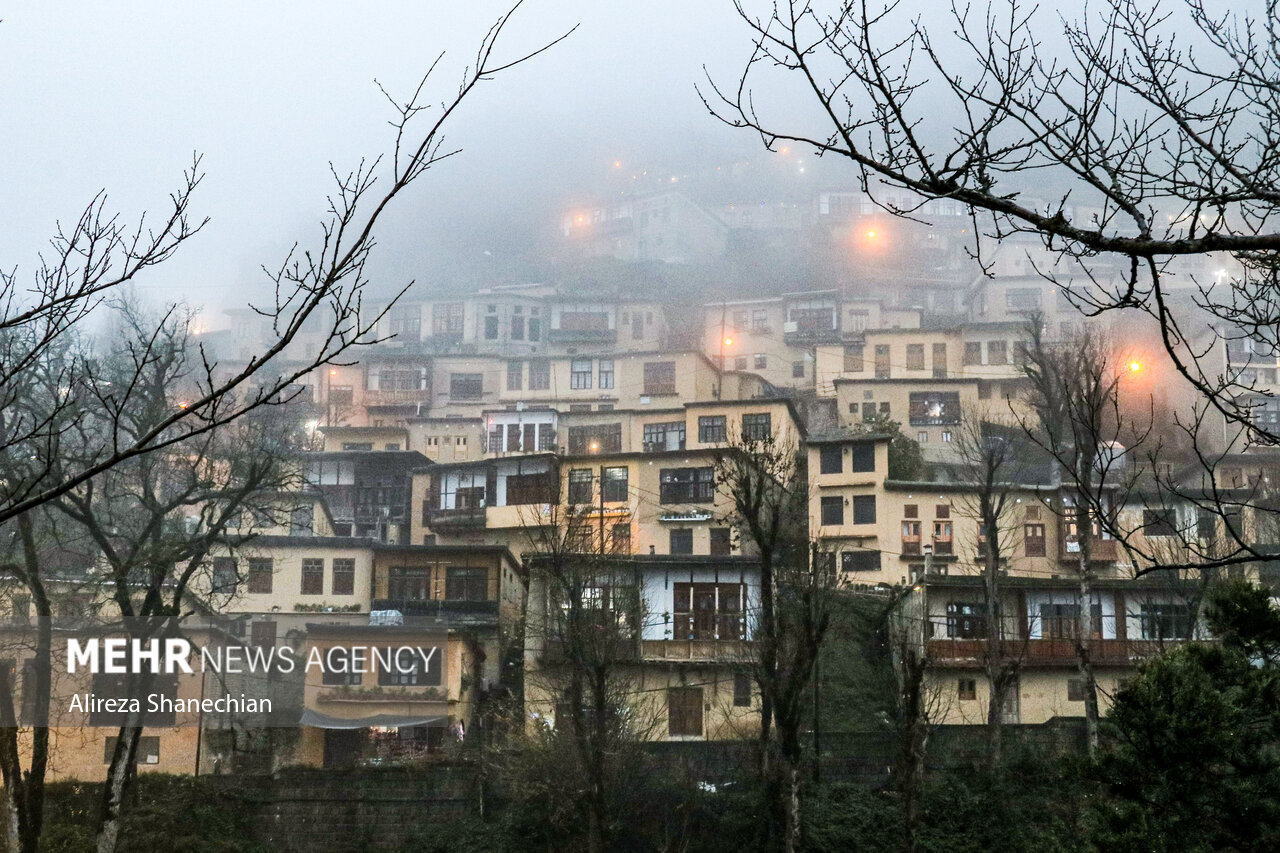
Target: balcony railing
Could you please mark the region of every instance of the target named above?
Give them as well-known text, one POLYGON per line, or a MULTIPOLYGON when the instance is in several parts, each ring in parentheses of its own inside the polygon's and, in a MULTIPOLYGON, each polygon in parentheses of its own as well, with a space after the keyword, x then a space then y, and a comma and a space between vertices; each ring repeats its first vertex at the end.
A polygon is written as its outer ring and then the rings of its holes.
MULTIPOLYGON (((1115 539, 1104 539, 1096 536, 1089 539, 1090 557, 1090 562, 1115 562, 1118 558, 1118 547, 1115 539)), ((1059 538, 1060 544, 1060 560, 1064 562, 1075 562, 1079 560, 1081 546, 1080 537, 1073 535, 1064 535, 1059 538)))
POLYGON ((396 390, 368 390, 364 392, 364 401, 366 405, 406 405, 422 403, 429 403, 431 399, 431 393, 429 389, 414 389, 408 390, 398 389, 396 390))
POLYGON ((739 640, 646 640, 641 643, 641 656, 648 660, 715 661, 725 662, 750 660, 753 654, 750 642, 739 640))
POLYGON ((548 341, 554 343, 611 343, 617 341, 617 329, 548 329, 547 334, 548 341))
POLYGON ((403 598, 383 598, 373 600, 371 610, 396 610, 407 616, 447 617, 451 615, 468 614, 483 614, 496 616, 498 612, 498 601, 421 599, 403 598))
POLYGON ((447 528, 484 528, 486 524, 486 507, 469 507, 456 509, 432 509, 427 511, 427 523, 429 527, 442 529, 447 528))
MULTIPOLYGON (((1076 641, 1068 638, 1014 639, 1003 640, 1003 656, 1020 658, 1028 665, 1054 665, 1075 666, 1077 661, 1076 641)), ((1128 665, 1160 653, 1170 645, 1182 641, 1174 640, 1164 641, 1096 638, 1091 641, 1090 652, 1093 663, 1100 665, 1128 665)), ((983 659, 988 641, 980 639, 930 639, 926 643, 927 657, 939 665, 964 666, 983 659)))

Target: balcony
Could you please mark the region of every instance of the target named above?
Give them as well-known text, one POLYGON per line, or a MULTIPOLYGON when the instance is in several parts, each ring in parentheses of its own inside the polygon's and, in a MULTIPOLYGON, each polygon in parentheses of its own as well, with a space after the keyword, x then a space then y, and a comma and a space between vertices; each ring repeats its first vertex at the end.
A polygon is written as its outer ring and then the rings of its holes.
POLYGON ((487 516, 485 506, 452 509, 429 509, 426 515, 427 525, 434 529, 483 529, 486 525, 487 516))
POLYGON ((617 341, 617 330, 608 328, 600 329, 553 329, 547 330, 547 340, 551 343, 613 343, 617 341))
POLYGON ((424 404, 430 403, 431 393, 429 389, 397 389, 395 390, 364 390, 363 402, 369 406, 394 406, 424 404))
MULTIPOLYGON (((1063 638, 1022 640, 1010 639, 1004 641, 1006 656, 1020 657, 1026 666, 1075 666, 1077 662, 1075 640, 1063 638)), ((1091 644, 1091 654, 1094 665, 1128 666, 1159 653, 1177 640, 1163 641, 1095 638, 1091 644)), ((982 660, 988 642, 981 639, 930 639, 926 646, 928 659, 938 666, 970 666, 982 660)))
POLYGON ((752 644, 746 641, 736 640, 721 641, 715 640, 644 640, 641 644, 641 657, 646 660, 729 662, 749 661, 753 658, 752 644))
MULTIPOLYGON (((1116 540, 1093 537, 1090 541, 1090 562, 1115 562, 1118 558, 1118 546, 1116 540)), ((1059 561, 1067 563, 1076 563, 1079 559, 1081 544, 1078 536, 1065 534, 1059 537, 1060 546, 1059 561)))
POLYGON ((452 600, 391 598, 373 599, 371 610, 392 610, 399 611, 410 625, 426 621, 466 622, 471 623, 481 622, 488 623, 496 622, 499 610, 499 603, 495 600, 452 600))

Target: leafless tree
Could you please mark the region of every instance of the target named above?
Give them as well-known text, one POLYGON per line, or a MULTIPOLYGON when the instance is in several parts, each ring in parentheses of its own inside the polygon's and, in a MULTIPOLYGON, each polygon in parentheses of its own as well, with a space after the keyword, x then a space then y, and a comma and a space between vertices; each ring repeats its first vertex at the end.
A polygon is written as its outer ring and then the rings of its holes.
POLYGON ((532 688, 554 704, 552 729, 535 733, 542 751, 556 753, 568 771, 556 784, 581 786, 571 798, 576 818, 563 823, 564 830, 585 825, 587 850, 598 853, 611 849, 616 830, 615 815, 628 779, 628 757, 635 759, 635 747, 649 736, 654 721, 645 703, 638 702, 632 669, 637 660, 645 615, 637 567, 597 533, 599 525, 592 506, 552 503, 546 511, 521 523, 531 546, 524 558, 529 573, 530 603, 525 629, 526 643, 537 665, 525 671, 526 690, 532 688))
POLYGON ((773 436, 758 438, 732 437, 717 459, 716 486, 729 500, 728 520, 746 538, 758 556, 761 565, 760 604, 754 622, 755 676, 761 690, 760 767, 766 798, 762 817, 766 822, 765 843, 772 844, 781 823, 783 847, 790 853, 801 841, 801 732, 804 720, 805 701, 829 622, 829 609, 837 578, 834 555, 821 553, 808 540, 808 482, 803 454, 795 442, 773 436))
MULTIPOLYGON (((362 314, 366 264, 375 245, 375 227, 394 201, 431 168, 459 151, 445 147, 444 128, 478 87, 549 49, 569 33, 509 60, 498 56, 498 43, 519 3, 487 32, 453 93, 434 103, 431 90, 444 58, 438 55, 409 98, 399 101, 383 90, 394 110, 392 152, 344 172, 332 169, 335 185, 316 245, 295 247, 278 267, 268 270, 270 297, 253 310, 270 321, 274 339, 244 364, 222 365, 203 346, 183 347, 180 382, 156 388, 153 378, 176 366, 172 346, 181 315, 177 307, 130 339, 126 352, 104 361, 85 351, 75 335, 76 325, 142 272, 167 260, 204 225, 190 218, 191 199, 202 179, 198 155, 159 226, 127 226, 107 208, 105 194, 96 197, 71 227, 59 227, 49 257, 43 258, 28 289, 14 270, 0 275, 0 452, 6 463, 0 482, 0 524, 22 530, 35 513, 56 503, 59 513, 102 532, 99 543, 110 566, 126 628, 140 632, 165 630, 181 617, 186 584, 203 565, 210 539, 187 548, 186 557, 175 560, 143 543, 156 530, 141 530, 137 548, 119 549, 101 514, 101 496, 132 476, 158 471, 176 460, 220 460, 233 432, 259 430, 273 408, 298 401, 301 379, 319 366, 341 363, 356 348, 377 342, 375 327, 385 310, 362 314), (304 329, 318 323, 323 332, 313 358, 284 364, 283 352, 304 329), (151 583, 139 602, 125 592, 135 572, 151 583)), ((6 780, 13 779, 24 852, 38 849, 48 742, 47 727, 37 725, 32 766, 25 771, 5 765, 6 780)), ((114 850, 121 798, 137 742, 135 735, 117 739, 97 848, 114 850)), ((160 510, 175 494, 127 494, 146 507, 151 526, 159 526, 160 510)), ((224 483, 222 490, 198 487, 208 507, 227 506, 238 487, 224 483)), ((201 510, 201 524, 226 527, 227 512, 201 510)), ((235 484, 254 480, 253 462, 234 471, 235 484)), ((36 600, 37 632, 48 626, 48 610, 36 600)), ((38 599, 39 577, 29 572, 20 577, 38 599)), ((48 695, 46 680, 37 682, 36 692, 48 695)), ((223 470, 217 463, 194 478, 223 470)))
POLYGON ((1119 401, 1123 370, 1104 335, 1084 327, 1067 339, 1053 343, 1046 340, 1038 318, 1028 323, 1028 341, 1023 369, 1032 386, 1028 402, 1034 414, 1034 421, 1023 420, 1024 434, 1050 457, 1061 474, 1063 499, 1057 510, 1076 531, 1078 595, 1077 659, 1084 684, 1086 722, 1090 752, 1097 746, 1099 710, 1092 658, 1094 581, 1102 533, 1114 532, 1118 509, 1141 472, 1135 461, 1149 432, 1124 420, 1119 401))
MULTIPOLYGON (((243 364, 223 365, 200 346, 199 370, 189 377, 189 398, 144 433, 127 435, 125 428, 103 432, 99 445, 82 456, 79 466, 12 476, 0 483, 0 523, 9 520, 65 494, 124 461, 196 438, 259 408, 293 400, 302 392, 296 382, 318 367, 340 362, 356 348, 377 342, 376 324, 392 302, 372 315, 362 313, 366 264, 375 245, 375 227, 395 200, 432 167, 459 152, 445 146, 444 129, 465 100, 483 84, 538 55, 566 37, 567 33, 528 53, 505 60, 498 55, 498 42, 519 3, 489 29, 455 91, 433 106, 431 89, 444 56, 437 56, 409 99, 398 100, 383 90, 393 109, 394 140, 390 153, 345 172, 332 168, 335 185, 316 245, 295 247, 279 265, 266 271, 271 285, 265 304, 251 306, 270 322, 274 337, 268 346, 243 364), (286 366, 279 357, 310 321, 323 330, 313 357, 286 366)), ((98 195, 70 228, 60 227, 52 243, 52 256, 41 261, 31 287, 23 290, 16 270, 0 276, 0 407, 7 411, 23 392, 23 377, 108 295, 172 255, 205 224, 190 218, 191 197, 202 180, 197 156, 180 189, 172 195, 164 222, 153 229, 144 220, 129 228, 107 209, 105 195, 98 195)), ((56 443, 56 424, 76 406, 76 397, 68 395, 42 419, 30 413, 11 414, 2 425, 0 448, 56 443)), ((108 385, 90 362, 66 362, 67 382, 92 395, 97 406, 122 418, 131 384, 108 385)))
POLYGON ((1017 491, 1025 482, 1024 474, 1030 469, 1030 448, 1019 426, 974 411, 961 425, 956 434, 956 452, 961 462, 956 467, 957 479, 965 489, 960 500, 962 513, 978 521, 980 542, 977 554, 983 578, 985 637, 983 664, 989 690, 987 717, 988 759, 992 768, 998 767, 1002 759, 1004 708, 1009 691, 1017 684, 1024 648, 1016 636, 1010 638, 1003 606, 1002 578, 1017 542, 1018 519, 1013 518, 1017 491))
POLYGON ((892 215, 920 218, 929 199, 951 199, 968 208, 973 218, 973 254, 986 268, 988 239, 1033 234, 1059 262, 1039 269, 1089 315, 1126 308, 1153 318, 1173 364, 1216 412, 1266 445, 1280 442, 1276 427, 1257 422, 1242 395, 1254 391, 1253 382, 1218 368, 1207 356, 1222 339, 1254 338, 1276 349, 1280 332, 1280 235, 1273 218, 1280 192, 1280 3, 1258 0, 1243 11, 1219 11, 1205 1, 1105 0, 1069 11, 1012 0, 952 5, 941 22, 935 5, 901 0, 780 0, 757 11, 749 0, 736 0, 755 49, 733 82, 711 80, 702 95, 711 112, 732 126, 756 131, 767 148, 786 145, 849 161, 866 192, 892 215), (754 85, 767 77, 781 78, 788 95, 813 107, 810 120, 777 119, 754 85), (1177 261, 1228 252, 1243 267, 1237 275, 1178 278, 1177 261), (1197 343, 1206 319, 1217 329, 1209 345, 1197 343))

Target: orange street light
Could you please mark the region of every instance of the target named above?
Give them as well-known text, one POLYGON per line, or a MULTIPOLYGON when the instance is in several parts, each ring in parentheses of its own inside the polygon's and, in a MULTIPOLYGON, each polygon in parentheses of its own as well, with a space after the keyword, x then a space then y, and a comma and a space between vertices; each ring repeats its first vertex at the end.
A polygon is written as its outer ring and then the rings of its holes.
POLYGON ((725 346, 729 346, 733 344, 733 339, 729 337, 726 337, 723 342, 725 346))
POLYGON ((1129 372, 1135 374, 1141 372, 1145 366, 1138 360, 1134 360, 1129 363, 1128 368, 1129 372))

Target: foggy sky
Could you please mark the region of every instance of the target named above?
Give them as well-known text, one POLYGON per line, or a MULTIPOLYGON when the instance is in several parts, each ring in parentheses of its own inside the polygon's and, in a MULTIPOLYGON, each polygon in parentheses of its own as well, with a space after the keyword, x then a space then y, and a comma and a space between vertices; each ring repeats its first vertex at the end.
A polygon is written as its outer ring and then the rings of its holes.
MULTIPOLYGON (((193 208, 212 221, 177 257, 140 280, 147 294, 212 306, 240 302, 264 280, 257 266, 277 263, 294 240, 314 239, 329 185, 328 161, 345 168, 388 148, 390 112, 373 83, 375 77, 394 93, 408 92, 438 50, 448 51, 440 92, 454 85, 480 37, 508 3, 341 2, 181 4, 135 0, 119 4, 76 2, 6 4, 0 37, 0 107, 5 132, 0 151, 0 265, 30 274, 58 219, 71 220, 100 188, 110 193, 109 206, 133 218, 145 208, 160 212, 195 150, 203 153, 206 176, 193 208)), ((708 118, 693 89, 704 63, 732 72, 746 45, 728 1, 532 0, 516 15, 505 43, 511 54, 581 24, 573 37, 533 63, 482 88, 459 115, 448 137, 465 152, 417 184, 382 232, 377 270, 382 277, 431 280, 433 259, 456 248, 463 230, 471 252, 490 231, 497 252, 511 229, 543 216, 553 229, 560 208, 607 179, 615 159, 625 171, 752 156, 759 143, 708 118)))

